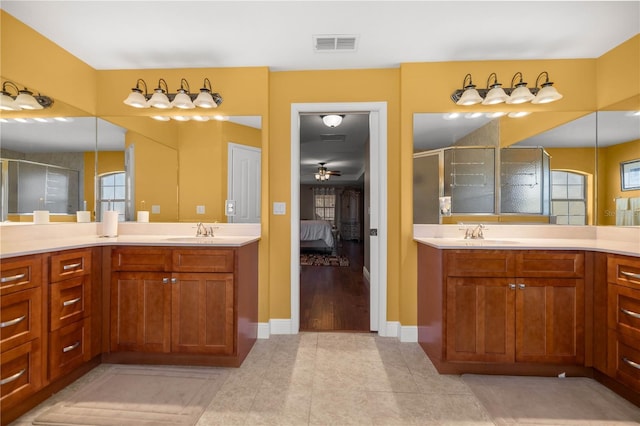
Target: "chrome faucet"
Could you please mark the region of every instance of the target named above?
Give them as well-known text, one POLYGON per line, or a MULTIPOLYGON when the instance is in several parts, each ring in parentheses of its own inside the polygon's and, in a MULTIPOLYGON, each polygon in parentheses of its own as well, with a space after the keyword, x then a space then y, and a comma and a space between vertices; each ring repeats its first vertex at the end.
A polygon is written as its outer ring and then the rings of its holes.
POLYGON ((207 230, 203 223, 199 222, 197 225, 196 237, 206 236, 207 234, 207 230))
POLYGON ((465 229, 465 234, 464 239, 484 239, 483 233, 483 229, 486 227, 482 224, 477 224, 474 228, 470 227, 463 228, 465 229))

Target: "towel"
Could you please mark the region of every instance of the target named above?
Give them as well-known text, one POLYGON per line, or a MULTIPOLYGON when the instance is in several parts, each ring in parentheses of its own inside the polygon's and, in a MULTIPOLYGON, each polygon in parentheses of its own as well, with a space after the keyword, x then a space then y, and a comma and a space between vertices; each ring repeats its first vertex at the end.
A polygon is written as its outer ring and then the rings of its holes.
POLYGON ((629 208, 629 199, 627 198, 618 198, 614 201, 616 201, 616 210, 628 210, 629 208))
POLYGON ((616 213, 616 225, 619 226, 633 226, 634 224, 634 212, 630 210, 617 210, 616 213))

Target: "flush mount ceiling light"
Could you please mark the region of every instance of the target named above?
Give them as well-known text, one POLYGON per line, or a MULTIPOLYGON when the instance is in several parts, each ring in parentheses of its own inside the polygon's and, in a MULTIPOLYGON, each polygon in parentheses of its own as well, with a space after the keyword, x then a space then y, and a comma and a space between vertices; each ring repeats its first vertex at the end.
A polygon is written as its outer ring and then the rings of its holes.
POLYGON ((174 107, 181 109, 189 109, 200 108, 209 109, 216 108, 224 101, 219 93, 213 91, 209 79, 205 77, 203 85, 199 93, 191 93, 188 81, 183 78, 180 81, 180 88, 174 93, 169 93, 168 87, 166 81, 160 77, 157 87, 151 95, 148 94, 147 85, 143 79, 138 79, 135 87, 131 89, 131 93, 123 102, 127 105, 137 108, 147 108, 152 107, 160 109, 170 109, 174 107))
POLYGON ((322 115, 321 117, 323 122, 325 126, 329 127, 334 128, 340 125, 344 117, 344 115, 331 114, 329 115, 322 115))
POLYGON ((50 107, 53 103, 52 99, 46 96, 39 94, 35 95, 29 90, 27 88, 19 89, 17 85, 10 81, 5 81, 2 85, 2 89, 0 92, 0 110, 14 111, 25 110, 37 110, 50 107), (7 90, 10 88, 14 90, 15 94, 13 95, 7 90))
POLYGON ((511 81, 511 87, 503 89, 501 84, 498 82, 496 73, 491 73, 487 81, 487 87, 484 89, 477 89, 472 80, 471 74, 467 74, 463 80, 462 88, 453 92, 450 97, 452 101, 458 105, 469 106, 481 103, 484 105, 494 105, 502 103, 513 104, 519 104, 529 102, 536 104, 541 104, 553 102, 563 97, 553 86, 553 82, 550 82, 548 72, 544 71, 537 76, 535 87, 529 90, 521 72, 515 73, 511 81), (538 87, 542 77, 546 77, 543 83, 538 87))

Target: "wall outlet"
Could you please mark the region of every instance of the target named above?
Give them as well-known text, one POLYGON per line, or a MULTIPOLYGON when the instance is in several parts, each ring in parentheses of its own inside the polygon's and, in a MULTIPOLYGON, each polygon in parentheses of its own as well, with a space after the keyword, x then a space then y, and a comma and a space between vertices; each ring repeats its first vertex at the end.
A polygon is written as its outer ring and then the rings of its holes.
POLYGON ((152 205, 151 212, 151 213, 156 214, 160 214, 160 205, 152 205))
POLYGON ((203 205, 200 205, 196 206, 196 214, 205 214, 205 206, 203 205))
POLYGON ((236 204, 235 200, 226 200, 225 203, 225 212, 226 216, 235 216, 236 208, 236 204))

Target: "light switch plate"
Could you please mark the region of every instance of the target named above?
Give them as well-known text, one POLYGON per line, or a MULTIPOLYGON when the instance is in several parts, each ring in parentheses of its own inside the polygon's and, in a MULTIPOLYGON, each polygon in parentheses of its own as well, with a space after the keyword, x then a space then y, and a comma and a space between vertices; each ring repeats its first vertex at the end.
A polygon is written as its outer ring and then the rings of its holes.
POLYGON ((284 202, 274 202, 273 205, 273 214, 276 215, 285 215, 286 213, 286 203, 284 202))
POLYGON ((152 205, 151 212, 151 213, 156 214, 160 214, 160 205, 152 205))
POLYGON ((205 214, 205 206, 203 205, 197 205, 196 208, 196 214, 205 214))

